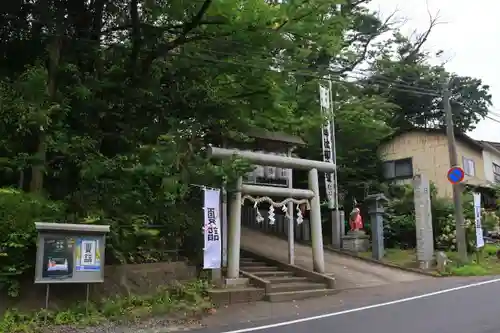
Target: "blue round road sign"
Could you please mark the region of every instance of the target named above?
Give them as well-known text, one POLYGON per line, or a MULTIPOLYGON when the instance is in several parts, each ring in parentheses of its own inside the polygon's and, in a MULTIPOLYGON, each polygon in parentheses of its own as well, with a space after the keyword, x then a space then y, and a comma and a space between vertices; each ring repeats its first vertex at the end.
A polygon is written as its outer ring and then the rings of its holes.
POLYGON ((448 180, 453 184, 459 183, 459 182, 463 181, 464 177, 464 172, 462 168, 458 167, 454 167, 449 169, 447 176, 448 180))

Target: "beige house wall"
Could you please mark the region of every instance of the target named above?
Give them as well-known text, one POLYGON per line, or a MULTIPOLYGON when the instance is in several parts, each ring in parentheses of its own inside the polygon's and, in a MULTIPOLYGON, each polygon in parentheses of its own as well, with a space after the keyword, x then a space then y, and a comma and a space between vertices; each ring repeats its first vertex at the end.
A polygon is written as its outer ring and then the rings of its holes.
MULTIPOLYGON (((450 167, 449 160, 448 146, 446 136, 439 133, 429 133, 417 131, 413 131, 396 137, 392 140, 381 147, 378 152, 383 160, 388 161, 408 158, 412 157, 413 170, 413 174, 424 174, 432 182, 437 186, 439 196, 452 197, 452 187, 447 178, 447 173, 450 167)), ((475 176, 471 177, 465 176, 464 182, 477 185, 484 184, 485 180, 484 163, 482 157, 482 152, 479 148, 475 149, 466 143, 461 142, 457 137, 457 152, 459 165, 463 168, 462 156, 474 160, 475 168, 475 176)))
POLYGON ((493 169, 493 164, 499 165, 500 167, 500 155, 496 152, 484 149, 483 152, 484 167, 485 173, 485 178, 489 183, 496 184, 495 177, 493 169))

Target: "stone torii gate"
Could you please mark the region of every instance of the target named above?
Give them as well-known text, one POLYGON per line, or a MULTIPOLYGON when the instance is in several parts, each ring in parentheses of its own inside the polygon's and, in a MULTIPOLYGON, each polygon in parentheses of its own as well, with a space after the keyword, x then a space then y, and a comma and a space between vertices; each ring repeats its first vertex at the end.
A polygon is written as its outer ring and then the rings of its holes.
POLYGON ((239 278, 241 226, 242 195, 277 197, 295 199, 305 199, 310 201, 310 214, 313 266, 314 272, 325 273, 324 254, 323 246, 318 172, 333 173, 337 167, 333 164, 326 162, 252 152, 233 149, 218 148, 210 146, 207 151, 209 157, 220 159, 229 159, 235 156, 248 160, 251 164, 309 171, 308 172, 308 181, 309 189, 284 188, 258 185, 243 184, 242 177, 238 179, 236 187, 233 191, 230 201, 230 215, 228 229, 228 257, 227 280, 235 280, 239 278))

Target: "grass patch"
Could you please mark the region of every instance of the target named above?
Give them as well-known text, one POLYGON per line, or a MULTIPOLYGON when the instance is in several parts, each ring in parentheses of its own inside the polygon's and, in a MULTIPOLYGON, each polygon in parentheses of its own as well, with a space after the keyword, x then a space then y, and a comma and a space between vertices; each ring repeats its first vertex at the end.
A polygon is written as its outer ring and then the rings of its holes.
POLYGON ((465 264, 467 265, 451 267, 450 271, 450 275, 457 276, 481 276, 488 275, 490 274, 489 270, 482 266, 477 264, 465 264))
POLYGON ((460 276, 473 276, 496 275, 500 275, 500 261, 497 257, 496 254, 500 247, 492 244, 487 244, 477 253, 469 254, 469 258, 470 262, 460 266, 457 252, 447 252, 448 257, 456 264, 450 266, 450 274, 460 276))
POLYGON ((181 313, 187 318, 204 312, 212 307, 206 294, 208 283, 198 280, 193 282, 160 287, 155 294, 146 296, 131 295, 127 297, 116 297, 104 299, 99 302, 90 303, 87 310, 84 303, 79 303, 63 311, 49 311, 43 310, 30 313, 21 313, 15 309, 7 310, 0 319, 0 332, 19 333, 31 333, 40 332, 48 326, 64 326, 79 327, 99 325, 108 322, 117 322, 121 321, 130 322, 138 321, 157 316, 176 313, 181 313))
MULTIPOLYGON (((475 276, 496 275, 500 275, 500 261, 496 255, 497 252, 500 248, 492 244, 487 244, 480 252, 469 254, 469 263, 465 264, 461 264, 457 252, 446 252, 446 254, 451 261, 448 265, 448 269, 447 272, 442 273, 443 275, 462 276, 475 276)), ((418 268, 418 264, 416 258, 416 253, 414 249, 386 249, 384 258, 381 261, 407 268, 418 268)), ((358 253, 360 256, 367 257, 371 257, 371 252, 358 253)), ((431 271, 437 272, 435 268, 431 271)))
MULTIPOLYGON (((382 261, 388 263, 397 265, 402 267, 409 268, 415 268, 418 266, 416 260, 416 255, 415 250, 411 249, 406 250, 398 249, 385 249, 385 255, 382 261)), ((372 256, 371 252, 362 252, 358 255, 368 258, 371 258, 372 256)))

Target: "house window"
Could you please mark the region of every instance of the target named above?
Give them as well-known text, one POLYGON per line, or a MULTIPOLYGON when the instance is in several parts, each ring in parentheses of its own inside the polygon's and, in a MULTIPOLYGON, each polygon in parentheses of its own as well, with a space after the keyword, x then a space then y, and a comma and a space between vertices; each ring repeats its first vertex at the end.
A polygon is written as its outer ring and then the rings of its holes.
POLYGON ((465 175, 471 176, 475 176, 475 164, 474 160, 463 157, 463 167, 465 175))
POLYGON ((500 183, 500 165, 493 163, 493 170, 494 180, 496 183, 500 183))
POLYGON ((412 158, 401 159, 383 162, 383 166, 384 178, 389 180, 392 179, 399 179, 412 178, 413 176, 412 158))

